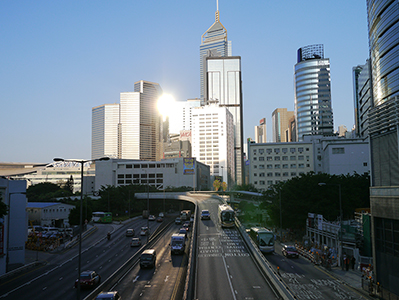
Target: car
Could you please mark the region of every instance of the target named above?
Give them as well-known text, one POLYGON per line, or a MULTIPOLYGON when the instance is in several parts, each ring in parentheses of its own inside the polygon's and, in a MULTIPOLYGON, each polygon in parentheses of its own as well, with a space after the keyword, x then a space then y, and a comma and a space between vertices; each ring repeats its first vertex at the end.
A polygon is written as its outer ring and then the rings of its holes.
POLYGON ((190 219, 190 220, 191 225, 194 221, 194 216, 191 216, 190 219))
POLYGON ((94 271, 90 270, 85 271, 81 272, 80 277, 80 279, 76 279, 75 283, 75 287, 76 289, 80 280, 80 287, 83 288, 89 288, 93 287, 97 285, 101 282, 101 276, 94 271))
POLYGON ((163 218, 159 216, 156 220, 158 222, 162 222, 163 220, 163 218))
POLYGON ((148 250, 144 250, 140 257, 140 268, 151 267, 155 267, 156 263, 156 253, 155 249, 146 249, 148 250))
POLYGON ((134 229, 126 229, 126 237, 130 237, 135 235, 135 233, 134 229))
POLYGON ((102 299, 115 300, 122 300, 119 293, 116 291, 112 291, 110 292, 104 292, 97 295, 96 300, 102 299))
POLYGON ((140 235, 143 236, 150 234, 149 233, 149 228, 147 227, 141 227, 140 235))
POLYGON ((182 227, 186 228, 187 231, 189 231, 190 224, 191 223, 186 221, 182 226, 182 227))
POLYGON ((293 245, 284 245, 282 249, 282 253, 285 257, 289 257, 298 258, 299 256, 299 254, 295 246, 293 245))
POLYGON ((183 234, 187 237, 188 230, 185 228, 183 227, 179 229, 179 233, 182 234, 183 234))
POLYGON ((205 210, 207 209, 201 211, 201 220, 205 220, 206 219, 210 220, 210 214, 209 210, 205 210))
POLYGON ((162 218, 166 215, 162 212, 160 212, 159 215, 159 217, 163 217, 162 218))
POLYGON ((156 219, 157 218, 153 215, 149 215, 148 220, 151 221, 155 221, 156 219))
POLYGON ((132 239, 130 245, 131 247, 140 246, 141 246, 141 239, 137 237, 133 238, 132 239))
POLYGON ((179 225, 180 223, 181 225, 182 221, 180 217, 177 217, 175 220, 175 224, 179 225))

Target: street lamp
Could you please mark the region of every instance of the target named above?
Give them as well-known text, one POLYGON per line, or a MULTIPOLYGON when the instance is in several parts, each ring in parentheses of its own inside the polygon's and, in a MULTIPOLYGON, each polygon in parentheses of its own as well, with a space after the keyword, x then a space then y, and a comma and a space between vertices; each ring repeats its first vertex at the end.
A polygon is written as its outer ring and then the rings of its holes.
POLYGON ((149 177, 146 169, 143 169, 143 171, 144 171, 146 175, 147 191, 147 231, 148 229, 147 234, 147 243, 148 245, 149 237, 149 216, 150 212, 149 205, 149 177))
POLYGON ((81 191, 80 200, 79 231, 79 243, 78 264, 78 273, 77 292, 77 299, 80 300, 80 292, 81 288, 80 284, 81 264, 81 250, 82 238, 83 226, 82 224, 83 210, 83 168, 84 164, 88 162, 99 161, 104 161, 109 160, 109 157, 103 157, 99 159, 89 160, 72 160, 60 158, 54 158, 53 160, 56 162, 71 162, 80 163, 81 165, 81 191))
POLYGON ((318 183, 319 186, 331 185, 335 185, 338 186, 339 196, 340 215, 339 231, 340 253, 340 261, 342 270, 344 270, 344 267, 342 259, 343 254, 342 237, 342 218, 343 218, 342 213, 342 209, 341 190, 341 184, 336 184, 318 183))
POLYGON ((10 233, 10 225, 11 207, 11 195, 16 194, 22 194, 26 195, 26 192, 10 192, 12 193, 8 193, 8 204, 9 208, 7 222, 7 246, 6 265, 6 272, 9 272, 9 254, 10 248, 9 243, 10 243, 9 239, 10 233))

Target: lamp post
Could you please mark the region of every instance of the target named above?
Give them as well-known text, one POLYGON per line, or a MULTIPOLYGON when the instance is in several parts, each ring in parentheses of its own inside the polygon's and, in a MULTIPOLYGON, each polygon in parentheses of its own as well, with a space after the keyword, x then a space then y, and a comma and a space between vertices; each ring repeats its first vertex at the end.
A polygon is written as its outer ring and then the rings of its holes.
POLYGON ((81 252, 82 236, 83 228, 82 224, 83 212, 83 171, 84 164, 88 162, 99 161, 104 161, 109 160, 109 157, 103 157, 99 159, 89 160, 72 160, 60 158, 54 158, 53 160, 56 162, 72 162, 79 163, 81 166, 81 186, 80 205, 79 226, 79 240, 78 265, 78 269, 77 294, 77 299, 80 300, 80 292, 81 288, 80 284, 81 264, 81 252))
POLYGON ((10 242, 9 238, 10 234, 10 225, 11 207, 11 195, 16 194, 26 194, 26 192, 10 192, 12 193, 8 193, 8 202, 9 210, 7 220, 7 245, 6 264, 6 273, 10 271, 9 268, 9 254, 10 248, 9 244, 10 242))
POLYGON ((149 205, 149 180, 147 170, 143 169, 144 173, 145 171, 146 176, 147 192, 147 230, 148 228, 147 235, 147 243, 148 245, 149 237, 149 216, 150 212, 149 205))
POLYGON ((342 259, 343 254, 342 237, 342 219, 343 217, 342 212, 342 208, 341 189, 341 184, 332 184, 322 183, 318 183, 319 186, 331 185, 335 185, 338 186, 339 196, 340 215, 339 228, 339 239, 340 259, 339 259, 341 266, 342 270, 344 270, 344 267, 342 259))
POLYGON ((280 244, 282 241, 282 204, 281 189, 279 191, 279 198, 280 214, 280 244))

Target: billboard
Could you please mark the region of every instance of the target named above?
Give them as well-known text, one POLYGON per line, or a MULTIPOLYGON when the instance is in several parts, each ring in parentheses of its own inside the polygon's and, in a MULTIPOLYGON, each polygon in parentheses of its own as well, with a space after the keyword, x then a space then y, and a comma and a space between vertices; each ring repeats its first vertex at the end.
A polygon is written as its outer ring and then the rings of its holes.
POLYGON ((194 158, 183 158, 183 173, 184 175, 191 174, 195 174, 195 163, 196 159, 194 158))
POLYGON ((191 130, 181 130, 180 133, 180 141, 187 141, 187 140, 191 142, 191 137, 192 135, 191 130))

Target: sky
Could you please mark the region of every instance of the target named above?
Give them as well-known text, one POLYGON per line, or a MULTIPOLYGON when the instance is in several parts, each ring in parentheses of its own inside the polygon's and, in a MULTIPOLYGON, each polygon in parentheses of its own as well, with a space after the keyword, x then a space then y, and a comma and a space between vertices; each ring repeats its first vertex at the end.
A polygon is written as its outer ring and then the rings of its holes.
MULTIPOLYGON (((164 93, 171 94, 177 102, 200 96, 200 72, 199 49, 202 34, 215 22, 216 0, 144 0, 110 0, 61 1, 1 0, 0 5, 0 78, 1 115, 0 122, 0 162, 51 163, 54 157, 69 159, 91 159, 91 109, 99 105, 119 102, 120 92, 134 92, 134 82, 144 80, 159 83, 164 93)), ((294 68, 298 48, 314 44, 324 44, 324 57, 330 59, 332 104, 335 130, 342 124, 351 130, 354 124, 352 67, 365 64, 369 52, 368 46, 366 0, 286 0, 282 1, 262 0, 219 0, 220 21, 227 30, 228 38, 232 43, 232 55, 241 56, 244 126, 244 141, 249 137, 254 138, 254 128, 262 118, 266 118, 268 133, 267 141, 272 141, 271 128, 271 114, 277 107, 294 111, 294 68)))

